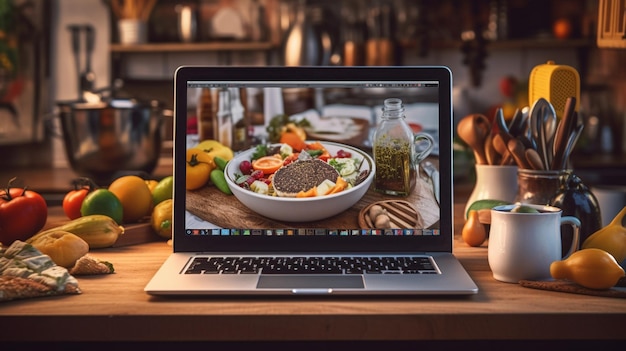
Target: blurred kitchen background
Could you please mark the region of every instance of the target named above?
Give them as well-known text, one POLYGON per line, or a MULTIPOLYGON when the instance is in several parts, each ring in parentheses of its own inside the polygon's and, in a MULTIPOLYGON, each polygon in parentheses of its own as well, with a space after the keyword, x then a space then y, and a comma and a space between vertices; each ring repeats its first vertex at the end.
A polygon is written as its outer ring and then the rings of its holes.
MULTIPOLYGON (((572 161, 578 175, 590 183, 624 184, 626 173, 626 41, 626 0, 307 0, 157 0, 135 0, 133 11, 115 6, 116 0, 0 0, 0 150, 5 174, 12 169, 68 167, 57 119, 59 102, 77 99, 87 83, 95 91, 110 92, 112 88, 118 96, 160 100, 167 109, 173 106, 172 78, 176 67, 184 65, 445 65, 452 69, 454 80, 454 121, 470 113, 493 114, 496 107, 503 106, 507 115, 527 104, 527 81, 532 68, 549 60, 576 68, 581 76, 581 112, 586 124, 585 133, 579 142, 572 161), (72 39, 80 32, 80 46, 72 39)), ((171 121, 164 124, 165 143, 171 133, 171 121)))

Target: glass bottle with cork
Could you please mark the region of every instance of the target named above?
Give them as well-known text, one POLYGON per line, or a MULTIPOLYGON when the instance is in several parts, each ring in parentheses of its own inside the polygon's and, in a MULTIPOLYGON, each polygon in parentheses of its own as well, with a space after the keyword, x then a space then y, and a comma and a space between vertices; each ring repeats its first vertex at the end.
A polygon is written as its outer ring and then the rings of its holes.
POLYGON ((249 129, 248 112, 246 106, 247 99, 246 88, 230 88, 231 96, 231 107, 233 126, 232 149, 236 151, 245 150, 248 146, 248 127, 249 129))
POLYGON ((217 140, 217 127, 215 123, 212 92, 210 88, 202 88, 199 100, 197 106, 198 132, 198 136, 200 141, 209 139, 213 139, 217 140))
POLYGON ((220 88, 218 95, 218 110, 216 115, 218 123, 218 141, 224 145, 230 148, 232 147, 232 141, 233 129, 230 92, 228 88, 220 88))
POLYGON ((418 164, 429 155, 435 145, 432 137, 424 132, 415 134, 405 120, 404 107, 400 98, 387 98, 384 103, 381 121, 373 135, 373 152, 376 168, 374 184, 375 191, 390 195, 409 196, 416 185, 418 164), (419 150, 415 147, 419 145, 419 150))

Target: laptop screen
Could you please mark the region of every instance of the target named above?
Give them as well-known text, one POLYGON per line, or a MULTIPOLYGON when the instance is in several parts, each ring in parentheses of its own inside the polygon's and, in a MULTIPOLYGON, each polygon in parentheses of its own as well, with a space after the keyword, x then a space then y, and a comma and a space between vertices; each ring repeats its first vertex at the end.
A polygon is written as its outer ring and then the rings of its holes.
POLYGON ((445 67, 181 67, 176 74, 175 87, 174 204, 174 251, 236 250, 255 251, 403 251, 452 251, 451 144, 451 76, 445 67))

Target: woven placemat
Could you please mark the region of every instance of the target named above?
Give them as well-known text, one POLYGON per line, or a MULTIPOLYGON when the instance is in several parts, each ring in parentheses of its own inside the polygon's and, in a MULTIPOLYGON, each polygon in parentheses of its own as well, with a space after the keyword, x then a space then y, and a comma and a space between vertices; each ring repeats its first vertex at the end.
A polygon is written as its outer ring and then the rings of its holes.
MULTIPOLYGON (((572 282, 560 280, 554 281, 540 281, 522 280, 518 283, 524 287, 538 289, 570 293, 596 296, 620 298, 626 298, 626 290, 613 288, 604 290, 589 289, 572 282)), ((617 286, 622 285, 619 282, 617 286)))

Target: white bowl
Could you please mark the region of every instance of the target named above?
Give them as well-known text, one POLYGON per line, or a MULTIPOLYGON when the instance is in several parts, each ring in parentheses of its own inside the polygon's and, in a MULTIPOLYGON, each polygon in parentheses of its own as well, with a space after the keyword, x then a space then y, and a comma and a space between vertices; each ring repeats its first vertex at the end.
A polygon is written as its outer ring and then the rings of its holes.
POLYGON ((226 166, 225 173, 227 184, 237 199, 251 210, 266 217, 287 222, 303 222, 314 221, 330 217, 339 214, 352 206, 362 198, 368 190, 373 180, 375 172, 374 160, 364 151, 347 145, 330 142, 321 142, 331 155, 335 155, 338 151, 342 149, 351 153, 353 158, 364 159, 360 171, 367 170, 368 174, 365 180, 350 189, 337 193, 328 195, 306 198, 297 198, 279 197, 256 193, 238 186, 234 181, 236 173, 240 173, 239 164, 244 160, 250 160, 255 148, 247 150, 236 155, 226 166))

